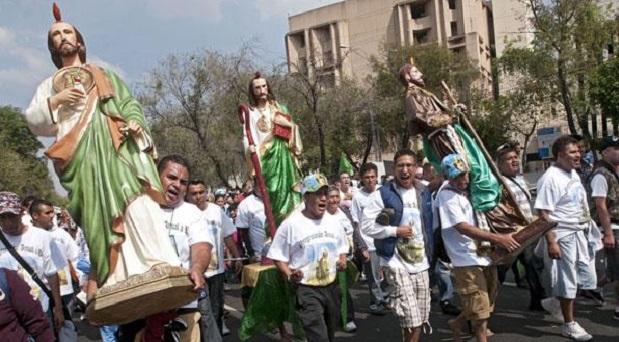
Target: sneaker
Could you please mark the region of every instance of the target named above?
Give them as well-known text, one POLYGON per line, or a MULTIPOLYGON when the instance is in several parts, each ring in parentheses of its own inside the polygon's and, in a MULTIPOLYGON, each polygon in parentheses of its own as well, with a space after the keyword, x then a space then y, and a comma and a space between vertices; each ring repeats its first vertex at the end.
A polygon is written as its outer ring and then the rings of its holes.
POLYGON ((541 301, 541 305, 553 318, 554 319, 559 322, 564 322, 559 300, 553 297, 549 297, 549 298, 544 299, 541 301))
POLYGON ((613 318, 614 320, 618 320, 619 322, 619 308, 616 308, 613 314, 613 318))
POLYGON ((231 332, 230 331, 226 325, 225 322, 222 322, 222 336, 225 336, 230 335, 231 332))
POLYGON ((352 333, 356 331, 357 329, 357 327, 353 320, 352 321, 347 323, 344 329, 346 333, 352 333))
POLYGON ((441 311, 445 314, 453 316, 457 316, 461 314, 461 309, 460 309, 454 305, 448 300, 445 300, 440 302, 441 311))
POLYGON ((376 304, 371 304, 369 308, 372 315, 383 316, 386 314, 385 309, 386 308, 382 305, 376 304))
POLYGON ((571 322, 573 323, 564 324, 563 328, 562 335, 576 341, 588 341, 592 339, 592 335, 588 334, 577 322, 571 322))

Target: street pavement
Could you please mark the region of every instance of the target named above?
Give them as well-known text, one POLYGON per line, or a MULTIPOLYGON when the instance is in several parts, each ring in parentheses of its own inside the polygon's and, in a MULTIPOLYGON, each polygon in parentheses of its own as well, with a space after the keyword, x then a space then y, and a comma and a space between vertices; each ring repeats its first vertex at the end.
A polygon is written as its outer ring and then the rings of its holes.
MULTIPOLYGON (((553 321, 550 315, 543 312, 533 312, 528 310, 529 300, 528 290, 515 287, 508 277, 506 284, 500 288, 495 312, 490 320, 490 328, 496 334, 488 340, 494 342, 526 342, 531 341, 556 342, 570 341, 561 335, 562 325, 553 321)), ((369 295, 366 284, 360 281, 353 285, 351 292, 355 306, 357 332, 352 334, 341 332, 336 332, 336 341, 402 341, 397 318, 389 312, 384 316, 372 316, 368 309, 369 295)), ((595 342, 619 342, 619 321, 613 320, 612 315, 615 301, 615 297, 611 287, 607 286, 605 290, 606 303, 605 307, 599 307, 590 300, 583 298, 577 299, 575 318, 593 336, 595 342)), ((224 342, 233 342, 240 341, 236 332, 239 326, 243 311, 238 284, 230 284, 231 289, 226 292, 225 304, 229 312, 226 322, 232 333, 224 338, 224 342)), ((430 318, 432 333, 422 335, 422 341, 453 341, 447 322, 451 317, 441 313, 438 303, 433 303, 430 318)), ((85 320, 78 324, 80 331, 79 342, 100 341, 98 330, 88 325, 85 320)), ((251 342, 279 341, 278 335, 269 334, 250 339, 251 342)), ((474 336, 465 333, 463 341, 475 341, 474 336)), ((458 303, 457 294, 454 302, 458 303)), ((464 333, 469 330, 465 326, 464 333)))

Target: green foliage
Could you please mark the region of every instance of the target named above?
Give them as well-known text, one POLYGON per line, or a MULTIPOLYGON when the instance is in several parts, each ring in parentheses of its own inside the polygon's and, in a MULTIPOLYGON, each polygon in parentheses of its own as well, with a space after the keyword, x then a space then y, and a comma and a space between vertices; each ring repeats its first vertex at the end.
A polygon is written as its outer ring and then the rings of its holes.
POLYGON ((613 122, 619 121, 619 59, 614 58, 601 65, 599 68, 590 80, 591 88, 591 95, 600 106, 606 115, 612 118, 613 122))
POLYGON ((23 195, 34 195, 42 198, 59 200, 58 196, 54 192, 54 188, 44 158, 37 157, 38 150, 43 147, 34 134, 30 132, 20 110, 9 106, 0 106, 0 145, 4 149, 0 156, 0 190, 13 192, 23 195))

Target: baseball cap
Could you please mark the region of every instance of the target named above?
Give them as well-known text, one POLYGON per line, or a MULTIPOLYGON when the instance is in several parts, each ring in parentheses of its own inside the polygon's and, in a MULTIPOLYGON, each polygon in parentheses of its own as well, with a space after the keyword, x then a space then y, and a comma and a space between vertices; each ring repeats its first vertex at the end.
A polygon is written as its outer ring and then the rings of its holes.
POLYGON ((314 174, 304 178, 301 184, 301 194, 303 195, 308 192, 314 192, 318 191, 321 187, 328 187, 328 182, 325 176, 321 174, 314 174))
POLYGON ((16 215, 20 215, 21 211, 21 201, 18 195, 14 193, 6 191, 2 191, 0 194, 0 214, 10 213, 16 215))
POLYGON ((451 154, 444 157, 441 164, 442 169, 444 176, 450 179, 454 179, 464 173, 470 172, 470 168, 467 161, 462 155, 458 154, 451 154))
POLYGON ((618 147, 619 145, 619 137, 614 135, 612 136, 607 136, 602 139, 599 145, 599 151, 601 152, 607 148, 610 147, 618 147))

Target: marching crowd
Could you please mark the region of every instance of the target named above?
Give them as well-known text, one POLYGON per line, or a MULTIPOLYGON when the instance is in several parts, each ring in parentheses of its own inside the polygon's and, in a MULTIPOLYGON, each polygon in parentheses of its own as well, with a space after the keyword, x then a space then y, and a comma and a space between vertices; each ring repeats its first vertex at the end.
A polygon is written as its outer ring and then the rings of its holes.
MULTIPOLYGON (((218 190, 208 194, 204 181, 190 180, 189 165, 181 155, 170 155, 159 160, 158 169, 167 200, 161 207, 170 238, 182 262, 199 289, 206 284, 199 299, 175 311, 164 333, 189 341, 218 341, 230 333, 224 322, 224 289, 230 270, 240 276, 244 264, 255 263, 266 257, 273 260, 285 279, 295 287, 296 310, 309 342, 333 340, 343 296, 347 296, 347 315, 343 329, 351 333, 356 330, 352 297, 338 288, 335 272, 345 270, 350 259, 366 280, 370 297, 369 312, 380 316, 391 310, 399 320, 404 341, 418 341, 423 331, 430 332, 430 305, 432 288, 443 312, 456 317, 448 322, 456 341, 461 340, 461 329, 470 321, 478 342, 493 334, 488 326, 500 285, 510 267, 512 262, 519 262, 526 272, 518 278, 530 288, 530 310, 546 310, 564 322, 563 335, 579 342, 593 339, 574 318, 574 300, 579 293, 603 303, 602 285, 619 279, 619 263, 616 240, 619 230, 619 183, 616 170, 619 165, 619 137, 605 137, 599 145, 600 159, 593 163, 582 161, 586 152, 579 137, 563 136, 552 145, 555 161, 537 183, 537 198, 533 199, 520 171, 520 149, 516 144, 505 144, 496 151, 496 163, 507 187, 529 220, 537 213, 559 224, 538 241, 522 248, 512 234, 499 234, 480 227, 469 200, 470 164, 459 154, 445 156, 440 166, 442 174, 436 175, 433 165, 419 161, 414 151, 404 149, 395 153, 393 175, 379 183, 377 166, 370 162, 360 166, 357 182, 345 173, 330 181, 318 173, 304 178, 300 187, 304 203, 284 220, 272 241, 266 237, 264 207, 260 193, 248 181, 239 194, 218 190), (493 265, 489 254, 497 247, 514 253, 509 264, 493 265), (607 270, 595 270, 595 255, 604 248, 607 270), (460 297, 461 309, 451 302, 455 291, 460 297), (208 269, 204 275, 193 270, 208 269)), ((0 249, 0 335, 19 342, 30 336, 36 341, 75 340, 75 308, 83 310, 85 286, 90 268, 88 250, 82 232, 66 211, 45 200, 29 197, 20 199, 15 193, 0 192, 0 219, 2 242, 0 249)), ((99 327, 104 341, 132 341, 152 333, 146 320, 125 325, 99 327)), ((280 329, 282 339, 290 338, 283 325, 280 329)), ((613 316, 619 321, 619 304, 613 316)))

